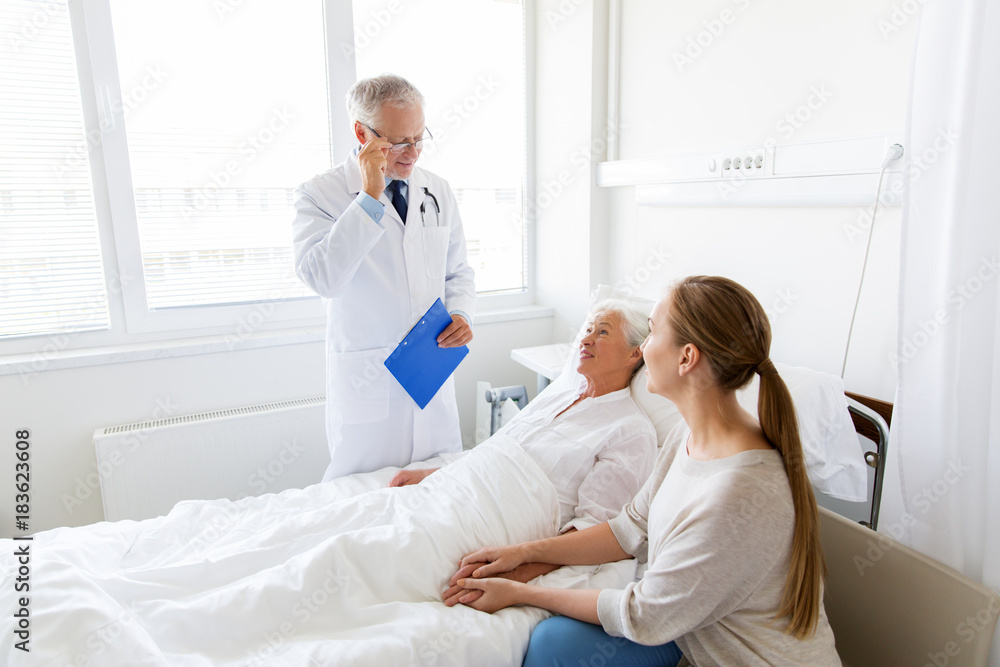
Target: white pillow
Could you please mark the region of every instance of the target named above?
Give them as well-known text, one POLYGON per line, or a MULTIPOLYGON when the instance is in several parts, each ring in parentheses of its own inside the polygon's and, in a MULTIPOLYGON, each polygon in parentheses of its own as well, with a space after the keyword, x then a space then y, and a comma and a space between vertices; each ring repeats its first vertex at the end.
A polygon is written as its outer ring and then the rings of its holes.
MULTIPOLYGON (((865 502, 867 498, 867 469, 862 448, 849 413, 842 381, 839 377, 812 369, 775 363, 776 368, 788 387, 795 409, 809 477, 814 486, 827 495, 852 502, 865 502)), ((631 382, 632 397, 653 423, 660 444, 669 432, 682 418, 672 401, 648 391, 645 372, 640 371, 631 382)), ((578 384, 581 376, 577 372, 579 342, 584 334, 585 322, 572 345, 561 375, 552 384, 558 384, 557 390, 578 384)), ((591 294, 591 306, 607 298, 621 298, 638 304, 651 311, 654 303, 646 299, 640 299, 603 285, 591 294)), ((755 377, 747 387, 737 392, 737 398, 742 407, 756 418, 759 377, 755 377)))

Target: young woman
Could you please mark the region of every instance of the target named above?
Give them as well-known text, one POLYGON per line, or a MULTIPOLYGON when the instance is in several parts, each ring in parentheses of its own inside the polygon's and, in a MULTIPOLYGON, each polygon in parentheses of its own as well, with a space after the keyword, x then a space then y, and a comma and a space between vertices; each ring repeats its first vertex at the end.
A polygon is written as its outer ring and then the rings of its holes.
POLYGON ((446 597, 450 605, 460 602, 490 612, 515 604, 533 605, 561 614, 543 622, 534 631, 524 665, 588 665, 599 655, 603 664, 677 664, 682 657, 696 665, 840 665, 822 603, 824 569, 816 505, 807 476, 790 394, 769 359, 770 327, 761 305, 745 288, 725 278, 693 276, 679 283, 652 311, 650 334, 643 346, 649 390, 673 400, 685 420, 667 437, 648 483, 616 519, 578 532, 513 546, 483 549, 467 556, 446 597), (644 577, 622 590, 555 590, 494 577, 527 561, 557 564, 597 564, 633 557, 649 561, 644 577), (749 383, 755 373, 761 375, 757 420, 739 407, 734 392, 749 383))

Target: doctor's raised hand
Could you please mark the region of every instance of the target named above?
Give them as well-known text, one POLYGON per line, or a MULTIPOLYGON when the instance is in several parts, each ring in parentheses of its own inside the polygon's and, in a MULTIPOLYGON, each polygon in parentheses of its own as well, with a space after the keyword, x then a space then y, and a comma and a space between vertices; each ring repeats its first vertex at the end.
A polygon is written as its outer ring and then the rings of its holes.
POLYGON ((363 145, 357 156, 359 166, 361 173, 363 190, 374 199, 378 200, 386 187, 385 176, 388 151, 392 145, 389 141, 374 136, 363 145))

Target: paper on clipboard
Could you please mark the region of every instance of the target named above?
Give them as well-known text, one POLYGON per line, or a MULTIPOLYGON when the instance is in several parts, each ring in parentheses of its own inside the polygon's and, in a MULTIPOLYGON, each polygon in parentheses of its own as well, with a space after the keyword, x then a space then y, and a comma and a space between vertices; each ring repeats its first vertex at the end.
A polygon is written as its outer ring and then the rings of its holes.
POLYGON ((467 346, 439 348, 435 338, 453 321, 439 297, 417 322, 384 362, 385 366, 422 410, 426 406, 469 352, 467 346))

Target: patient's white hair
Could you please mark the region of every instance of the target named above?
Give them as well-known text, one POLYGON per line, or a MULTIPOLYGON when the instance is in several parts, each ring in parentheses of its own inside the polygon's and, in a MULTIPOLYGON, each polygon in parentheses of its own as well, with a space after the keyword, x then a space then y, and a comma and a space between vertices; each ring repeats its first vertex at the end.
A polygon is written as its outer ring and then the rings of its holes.
POLYGON ((617 312, 621 318, 627 344, 631 347, 636 347, 642 344, 649 333, 649 326, 648 322, 649 312, 648 308, 631 301, 620 298, 609 298, 595 304, 588 315, 587 321, 591 322, 595 315, 601 312, 617 312))
POLYGON ((387 73, 357 81, 348 92, 346 98, 347 111, 352 121, 358 121, 371 127, 378 123, 380 111, 385 104, 400 108, 423 107, 425 102, 423 96, 415 86, 403 77, 387 73))

